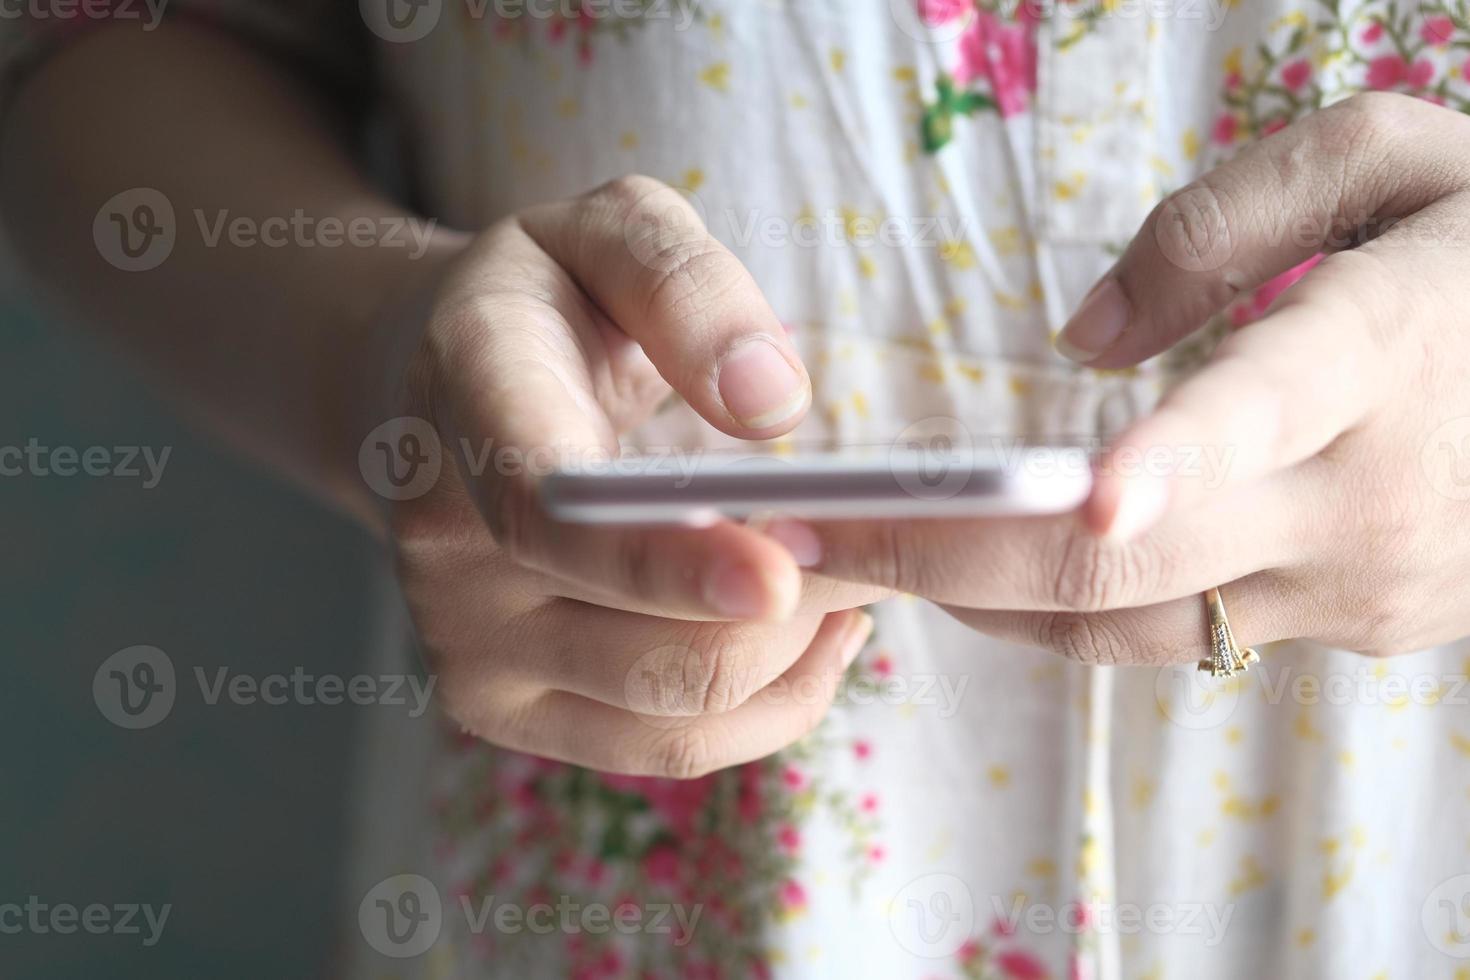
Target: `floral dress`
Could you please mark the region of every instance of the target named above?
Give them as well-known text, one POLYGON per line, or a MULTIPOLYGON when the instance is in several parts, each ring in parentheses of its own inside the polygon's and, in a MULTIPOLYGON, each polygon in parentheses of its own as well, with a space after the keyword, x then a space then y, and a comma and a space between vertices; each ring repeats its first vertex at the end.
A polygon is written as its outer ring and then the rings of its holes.
MULTIPOLYGON (((688 782, 608 776, 499 750, 436 726, 366 732, 359 875, 343 904, 343 976, 378 978, 1053 978, 1160 980, 1259 977, 1406 980, 1470 978, 1470 645, 1378 662, 1296 641, 1268 646, 1263 665, 1219 688, 1205 688, 1190 668, 1088 668, 978 635, 917 598, 901 597, 873 607, 877 628, 820 729, 776 756, 688 782)), ((1075 368, 1053 352, 1051 336, 1165 193, 1315 108, 1370 88, 1411 93, 1460 110, 1470 108, 1470 21, 1461 5, 1377 0, 630 0, 624 3, 266 3, 197 1, 170 10, 214 19, 351 92, 371 58, 428 214, 465 228, 638 171, 685 190, 717 236, 745 262, 803 350, 817 393, 810 419, 774 447, 884 445, 917 423, 954 418, 976 436, 1052 440, 1107 436, 1148 407, 1225 330, 1258 316, 1300 269, 1223 312, 1176 351, 1122 373, 1075 368)), ((638 435, 649 443, 727 446, 676 404, 638 435)), ((17 71, 44 56, 57 32, 12 32, 7 59, 17 71)), ((407 650, 403 621, 388 617, 384 647, 407 650)))

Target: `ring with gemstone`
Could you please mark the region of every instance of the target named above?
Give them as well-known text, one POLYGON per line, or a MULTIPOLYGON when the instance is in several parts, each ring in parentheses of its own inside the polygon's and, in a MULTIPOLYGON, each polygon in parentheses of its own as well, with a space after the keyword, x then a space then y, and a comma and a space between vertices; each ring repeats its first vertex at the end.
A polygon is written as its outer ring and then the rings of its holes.
POLYGON ((1219 588, 1210 588, 1204 595, 1208 616, 1208 641, 1211 654, 1198 662, 1198 669, 1215 677, 1231 677, 1248 670, 1250 665, 1259 661, 1259 654, 1252 648, 1241 649, 1233 635, 1219 588))

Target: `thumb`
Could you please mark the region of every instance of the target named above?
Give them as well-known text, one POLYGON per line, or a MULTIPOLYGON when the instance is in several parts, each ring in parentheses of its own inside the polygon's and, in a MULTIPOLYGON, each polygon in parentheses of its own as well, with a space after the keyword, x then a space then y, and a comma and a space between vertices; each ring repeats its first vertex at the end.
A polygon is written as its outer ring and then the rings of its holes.
POLYGON ((537 207, 521 214, 521 225, 543 250, 570 274, 598 307, 642 348, 664 379, 707 421, 725 433, 744 438, 770 438, 790 430, 804 417, 811 403, 810 378, 780 322, 744 265, 709 233, 695 208, 677 191, 648 177, 623 177, 571 201, 537 207))
POLYGON ((1377 93, 1340 102, 1241 150, 1235 157, 1165 199, 1151 214, 1114 268, 1090 293, 1056 340, 1062 354, 1097 369, 1131 366, 1175 344, 1240 295, 1268 283, 1322 253, 1341 251, 1371 239, 1455 188, 1465 136, 1458 114, 1410 97, 1377 93))

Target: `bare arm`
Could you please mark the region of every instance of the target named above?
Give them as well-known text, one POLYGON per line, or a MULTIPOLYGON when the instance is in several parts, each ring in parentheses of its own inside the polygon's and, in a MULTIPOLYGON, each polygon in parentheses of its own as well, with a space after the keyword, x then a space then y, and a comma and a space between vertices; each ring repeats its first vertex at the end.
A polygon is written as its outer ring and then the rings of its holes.
POLYGON ((343 244, 336 247, 236 247, 225 234, 210 244, 221 218, 286 221, 299 211, 310 219, 411 218, 366 183, 334 135, 334 119, 316 93, 267 57, 214 30, 181 19, 148 34, 122 26, 101 29, 56 55, 23 86, 0 134, 0 201, 9 237, 34 278, 85 324, 100 326, 220 432, 368 522, 377 524, 377 508, 355 466, 359 441, 374 425, 390 417, 392 376, 416 338, 409 309, 469 236, 437 229, 428 249, 343 244), (149 271, 123 272, 105 260, 92 236, 97 209, 120 191, 153 187, 171 202, 178 232, 173 250, 161 265, 149 271))

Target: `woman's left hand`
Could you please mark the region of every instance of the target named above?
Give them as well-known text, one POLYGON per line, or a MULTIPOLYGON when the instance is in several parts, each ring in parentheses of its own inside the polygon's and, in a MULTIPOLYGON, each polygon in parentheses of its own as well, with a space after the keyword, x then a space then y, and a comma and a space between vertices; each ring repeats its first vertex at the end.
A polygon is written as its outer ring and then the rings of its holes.
POLYGON ((825 525, 823 573, 908 591, 935 600, 982 632, 1050 649, 1086 663, 1173 663, 1205 654, 1204 589, 1221 585, 1240 645, 1302 637, 1379 656, 1417 650, 1470 634, 1470 117, 1404 96, 1372 94, 1341 102, 1253 145, 1160 204, 1114 269, 1094 289, 1059 339, 1059 349, 1099 369, 1131 366, 1179 341, 1229 302, 1320 253, 1330 253, 1259 320, 1230 334, 1204 367, 1116 439, 1081 518, 825 525))

